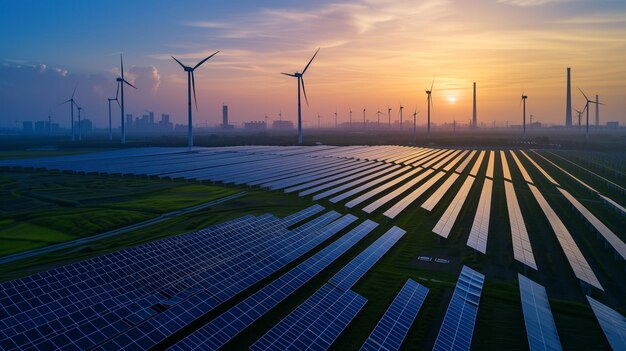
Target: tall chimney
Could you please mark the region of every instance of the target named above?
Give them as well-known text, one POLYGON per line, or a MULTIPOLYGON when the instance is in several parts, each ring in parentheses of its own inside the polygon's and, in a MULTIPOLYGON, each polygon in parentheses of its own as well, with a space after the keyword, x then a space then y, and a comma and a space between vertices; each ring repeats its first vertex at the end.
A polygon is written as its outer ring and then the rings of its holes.
POLYGON ((569 66, 567 69, 567 87, 566 108, 566 119, 565 123, 566 127, 571 127, 572 125, 572 117, 571 96, 571 69, 569 66))
POLYGON ((477 120, 476 101, 476 82, 474 82, 473 85, 473 127, 476 128, 477 126, 477 120))
POLYGON ((599 95, 596 95, 596 97, 595 102, 596 100, 595 109, 596 107, 595 114, 595 125, 597 129, 599 126, 599 95))

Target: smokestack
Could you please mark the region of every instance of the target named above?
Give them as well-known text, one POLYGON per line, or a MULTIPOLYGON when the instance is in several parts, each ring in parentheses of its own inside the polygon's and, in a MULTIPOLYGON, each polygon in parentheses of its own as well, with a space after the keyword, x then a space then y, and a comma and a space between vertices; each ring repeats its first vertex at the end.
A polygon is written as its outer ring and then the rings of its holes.
POLYGON ((223 105, 223 126, 224 128, 228 127, 228 107, 227 105, 223 105))
POLYGON ((571 69, 569 66, 567 69, 567 87, 566 108, 566 119, 565 123, 566 127, 571 127, 572 125, 572 115, 571 110, 572 112, 571 101, 571 69))
POLYGON ((595 109, 596 107, 595 114, 595 125, 597 129, 599 126, 599 95, 596 95, 596 97, 595 102, 596 100, 595 109))
POLYGON ((473 85, 473 127, 476 128, 477 126, 477 120, 476 101, 476 82, 474 82, 473 85))

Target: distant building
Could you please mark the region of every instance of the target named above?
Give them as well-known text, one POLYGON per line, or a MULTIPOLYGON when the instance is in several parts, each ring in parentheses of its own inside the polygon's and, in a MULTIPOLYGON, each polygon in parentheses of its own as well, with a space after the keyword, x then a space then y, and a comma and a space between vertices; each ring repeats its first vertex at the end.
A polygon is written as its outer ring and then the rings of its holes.
POLYGON ((133 115, 131 114, 126 114, 126 128, 132 128, 133 124, 133 115))
POLYGON ((266 130, 267 128, 267 126, 265 122, 263 121, 253 121, 249 122, 245 122, 244 125, 244 129, 249 130, 266 130))
POLYGON ((48 128, 46 126, 46 122, 44 121, 36 121, 34 125, 34 131, 38 133, 47 132, 48 130, 48 128))
POLYGON ((619 122, 617 121, 608 121, 606 124, 606 128, 609 129, 618 129, 619 127, 619 122))
POLYGON ((161 131, 170 131, 173 129, 173 125, 170 121, 170 117, 169 114, 162 114, 161 117, 161 119, 158 124, 158 129, 161 131))
POLYGON ((294 127, 294 123, 290 121, 274 120, 272 126, 273 129, 286 130, 293 129, 294 127))
POLYGON ((31 121, 24 121, 23 124, 23 130, 26 132, 32 132, 33 130, 33 122, 31 121))

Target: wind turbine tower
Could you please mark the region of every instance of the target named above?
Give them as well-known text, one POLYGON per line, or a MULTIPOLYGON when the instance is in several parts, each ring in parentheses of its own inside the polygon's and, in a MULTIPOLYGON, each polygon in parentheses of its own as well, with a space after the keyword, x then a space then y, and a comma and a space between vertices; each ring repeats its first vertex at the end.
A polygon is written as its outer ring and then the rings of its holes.
POLYGON ((523 93, 522 92, 521 101, 523 105, 523 137, 525 140, 526 136, 526 102, 527 96, 523 93))
POLYGON ((71 96, 72 97, 61 104, 70 103, 71 113, 71 140, 74 141, 75 139, 74 120, 74 114, 73 114, 75 102, 74 97, 76 91, 77 85, 76 85, 74 90, 71 96))
POLYGON ((127 84, 132 87, 138 89, 126 80, 125 81, 124 74, 122 54, 120 54, 120 60, 121 76, 116 79, 120 87, 121 99, 121 143, 125 145, 125 118, 124 111, 125 113, 124 94, 124 84, 127 84))
MULTIPOLYGON (((193 89, 193 95, 196 108, 196 112, 198 110, 197 105, 194 71, 204 63, 219 52, 218 51, 207 57, 198 63, 193 67, 183 65, 179 60, 172 56, 172 57, 183 69, 187 73, 188 79, 188 147, 191 148, 193 147, 193 131, 192 110, 191 95, 193 89)), ((123 102, 123 96, 122 99, 123 102)))
POLYGON ((417 143, 416 125, 416 117, 419 112, 416 111, 418 110, 414 110, 413 119, 413 142, 415 146, 417 143))
POLYGON ((353 110, 349 109, 349 125, 350 129, 352 125, 351 123, 352 119, 352 111, 353 110))
POLYGON ((382 114, 382 113, 379 109, 377 112, 377 126, 379 130, 380 128, 380 114, 382 114))
POLYGON ((581 117, 583 113, 583 111, 580 111, 576 109, 575 111, 578 113, 578 128, 579 132, 581 128, 581 117))
POLYGON ((363 111, 363 126, 365 130, 366 127, 366 108, 364 108, 363 111))
POLYGON ((390 130, 391 128, 391 110, 392 110, 388 105, 388 126, 390 130))
POLYGON ((112 127, 111 108, 111 103, 112 101, 116 101, 119 107, 118 93, 119 95, 119 83, 117 83, 116 97, 114 98, 108 98, 108 105, 109 129, 109 139, 111 142, 112 138, 112 127))
POLYGON ((428 110, 428 114, 427 131, 428 139, 430 139, 431 135, 431 102, 432 96, 431 96, 434 84, 434 79, 433 81, 430 90, 426 90, 427 98, 428 110))
POLYGON ((566 127, 571 127, 572 125, 572 115, 571 94, 571 68, 567 66, 567 81, 566 102, 566 119, 565 123, 566 127))
POLYGON ((477 126, 477 118, 476 99, 476 82, 474 82, 473 85, 473 117, 472 124, 473 128, 476 128, 477 126))
POLYGON ((596 107, 595 112, 595 126, 597 130, 599 127, 600 122, 599 119, 599 104, 600 106, 599 99, 599 95, 596 94, 595 98, 596 104, 595 102, 596 107))
POLYGON ((281 72, 281 74, 297 78, 298 82, 298 144, 302 145, 302 125, 301 104, 301 95, 300 93, 301 87, 304 94, 305 100, 308 107, 308 99, 306 93, 303 76, 313 60, 316 56, 320 49, 318 49, 305 67, 302 72, 298 72, 291 74, 281 72))
POLYGON ((338 114, 337 109, 334 114, 335 116, 335 127, 337 130, 338 126, 338 114))
POLYGON ((400 122, 400 128, 402 131, 403 127, 403 108, 404 108, 401 104, 399 108, 400 122))

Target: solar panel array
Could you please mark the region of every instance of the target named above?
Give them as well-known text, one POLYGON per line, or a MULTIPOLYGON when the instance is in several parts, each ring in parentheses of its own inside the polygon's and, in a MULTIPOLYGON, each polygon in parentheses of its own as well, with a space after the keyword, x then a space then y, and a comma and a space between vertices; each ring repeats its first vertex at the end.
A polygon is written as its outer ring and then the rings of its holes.
POLYGON ((400 292, 399 292, 361 348, 361 351, 386 351, 399 350, 425 299, 429 291, 429 289, 409 278, 400 292))
POLYGON ((513 184, 508 181, 504 181, 508 215, 510 224, 512 239, 514 258, 518 261, 537 270, 537 266, 534 257, 532 247, 516 195, 513 184))
POLYGON ((507 180, 511 181, 511 175, 506 156, 505 152, 501 150, 500 152, 500 156, 502 165, 504 179, 507 180))
POLYGON ((518 274, 519 285, 523 314, 530 351, 558 351, 562 349, 550 307, 547 294, 545 288, 522 275, 518 274))
POLYGON ((531 158, 527 153, 520 149, 520 153, 526 157, 535 167, 536 168, 553 184, 560 187, 559 183, 554 180, 540 165, 536 163, 536 161, 531 158))
POLYGON ((428 211, 432 211, 432 210, 441 200, 446 193, 447 193, 458 178, 460 176, 456 173, 452 173, 446 180, 443 184, 439 186, 435 192, 420 206, 428 211))
POLYGON ((556 235, 559 242, 576 276, 581 280, 603 291, 603 288, 571 235, 556 213, 552 209, 540 192, 535 186, 529 184, 532 193, 543 211, 556 235))
POLYGON ((293 293, 349 249, 356 243, 377 227, 377 223, 367 220, 356 227, 300 264, 259 290, 195 331, 174 345, 171 349, 178 350, 198 349, 209 350, 214 350, 218 349, 287 297, 293 293))
POLYGON ((468 176, 460 189, 438 222, 433 229, 433 232, 445 238, 449 236, 450 232, 467 197, 475 179, 474 177, 468 176))
POLYGON ((367 302, 365 298, 350 290, 339 289, 330 284, 326 284, 316 292, 252 345, 250 349, 255 351, 266 350, 327 350, 367 302))
POLYGON ((356 257, 329 280, 329 283, 338 288, 345 290, 350 289, 385 253, 407 232, 402 229, 395 226, 390 229, 356 257))
POLYGON ((433 349, 435 351, 461 351, 470 349, 480 298, 485 276, 464 265, 458 280, 451 300, 447 310, 433 349))
POLYGON ((486 250, 489 228, 493 182, 491 179, 485 177, 477 211, 470 232, 467 244, 469 246, 484 254, 486 250))
POLYGON ((515 162, 523 177, 526 182, 532 184, 533 182, 532 178, 531 178, 526 169, 521 162, 513 150, 509 150, 510 153, 515 162))
POLYGON ((85 349, 94 347, 116 337, 120 340, 139 346, 150 344, 134 335, 130 341, 122 336, 128 331, 141 331, 145 328, 167 332, 174 322, 185 324, 297 258, 357 219, 352 215, 341 217, 335 212, 329 212, 292 230, 287 230, 287 225, 303 220, 321 211, 318 205, 282 220, 270 215, 255 217, 247 216, 222 224, 83 261, 3 284, 0 290, 0 344, 3 349, 33 348, 40 349, 73 348, 85 349))
POLYGON ((586 297, 607 339, 613 350, 620 350, 621 351, 626 350, 626 318, 618 312, 603 304, 589 296, 586 297))
POLYGON ((374 201, 368 205, 363 208, 363 211, 367 213, 371 213, 404 193, 422 181, 433 173, 433 169, 427 169, 415 177, 412 178, 407 182, 394 190, 374 201))
POLYGON ((446 174, 446 173, 438 171, 429 179, 423 184, 406 196, 399 201, 386 211, 383 213, 386 218, 393 219, 397 216, 417 199, 421 196, 427 191, 438 181, 446 174))

